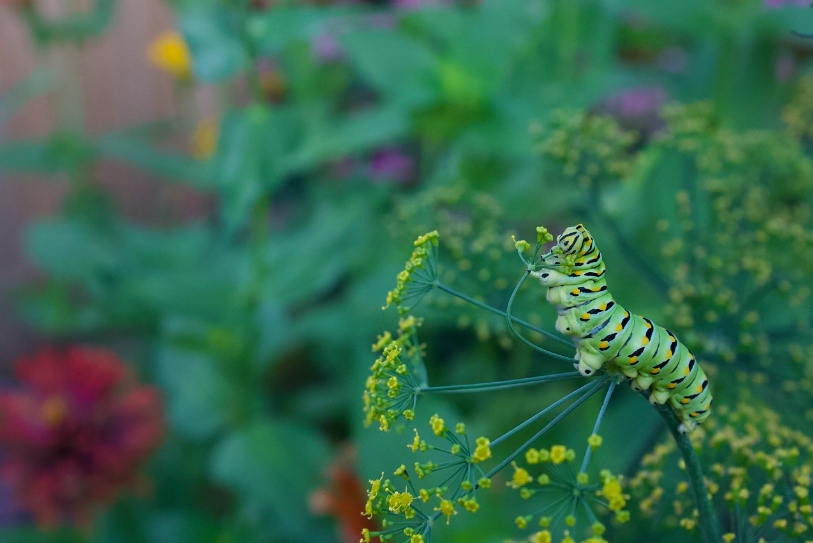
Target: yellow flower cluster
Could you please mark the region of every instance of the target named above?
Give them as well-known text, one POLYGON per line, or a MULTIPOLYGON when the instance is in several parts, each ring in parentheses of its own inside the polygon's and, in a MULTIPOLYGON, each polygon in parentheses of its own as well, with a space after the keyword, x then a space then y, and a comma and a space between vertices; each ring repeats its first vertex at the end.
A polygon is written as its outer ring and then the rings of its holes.
MULTIPOLYGON (((383 532, 362 531, 361 542, 365 543, 375 536, 384 541, 396 537, 399 532, 404 536, 400 543, 414 543, 416 535, 424 538, 430 535, 434 520, 441 516, 446 517, 446 524, 461 510, 476 514, 480 506, 476 496, 477 490, 491 488, 491 480, 483 476, 481 470, 476 466, 475 453, 469 449, 465 433, 465 425, 461 423, 455 424, 452 432, 437 413, 428 420, 433 436, 445 439, 449 444, 448 448, 436 448, 421 438, 416 428, 413 441, 406 446, 413 452, 439 451, 450 454, 453 458, 442 466, 432 462, 415 462, 411 469, 402 464, 393 472, 394 476, 406 480, 407 487, 401 490, 389 479, 384 479, 384 474, 378 479, 371 480, 364 512, 368 518, 379 517, 383 532), (444 476, 442 486, 418 486, 418 482, 427 483, 432 480, 433 474, 440 467, 455 470, 460 474, 451 478, 444 476), (396 530, 387 528, 397 525, 403 527, 396 530)), ((488 447, 489 439, 479 436, 476 447, 488 447)))
POLYGON ((439 235, 437 230, 419 236, 414 242, 415 248, 403 271, 398 274, 395 289, 387 293, 385 306, 381 309, 385 309, 394 303, 400 315, 406 314, 422 297, 436 286, 437 276, 437 250, 439 235), (404 304, 410 302, 410 307, 404 304))
POLYGON ((417 329, 422 323, 421 319, 410 316, 399 320, 398 336, 394 338, 390 332, 383 332, 372 347, 373 352, 382 352, 371 367, 371 372, 367 379, 363 395, 365 418, 365 425, 370 426, 373 422, 378 422, 382 431, 388 431, 400 416, 409 421, 414 419, 414 409, 421 387, 425 386, 421 376, 424 375, 422 347, 417 338, 417 329))
MULTIPOLYGON (((576 526, 579 510, 583 509, 588 518, 596 518, 594 507, 599 506, 613 513, 617 522, 627 522, 630 513, 625 509, 629 496, 623 493, 620 479, 608 470, 600 470, 600 482, 591 482, 588 473, 578 473, 575 468, 576 454, 574 450, 562 445, 554 445, 547 449, 528 448, 524 456, 526 464, 530 467, 543 467, 546 471, 534 476, 528 468, 512 463, 514 471, 511 480, 506 483, 508 487, 519 490, 521 499, 530 500, 536 496, 541 500, 539 510, 534 514, 517 516, 515 522, 519 528, 528 528, 535 520, 542 529, 529 536, 529 543, 554 542, 551 526, 563 526, 562 539, 557 541, 574 541, 570 531, 576 526), (561 464, 571 464, 565 469, 561 469, 561 464)), ((592 536, 581 543, 606 543, 603 537, 605 526, 597 521, 591 526, 592 536)), ((600 445, 600 435, 590 435, 587 444, 600 445)))
POLYGON ((582 111, 558 110, 553 113, 548 127, 538 126, 534 130, 542 137, 536 148, 540 154, 561 164, 565 175, 574 179, 581 185, 586 187, 603 180, 624 178, 629 174, 632 168, 634 156, 631 152, 632 145, 635 141, 635 134, 623 131, 612 117, 592 115, 582 111))
MULTIPOLYGON (((472 284, 472 291, 487 293, 492 300, 483 300, 503 303, 506 294, 516 281, 516 262, 512 254, 515 247, 505 226, 505 213, 491 194, 473 189, 470 183, 460 181, 447 185, 430 188, 398 202, 393 218, 389 222, 393 237, 400 240, 404 233, 418 228, 435 229, 443 233, 444 254, 449 256, 450 265, 444 266, 438 278, 443 284, 472 284)), ((514 340, 503 319, 485 312, 463 311, 458 318, 459 327, 473 330, 482 342, 494 336, 504 349, 510 348, 514 340)), ((441 308, 462 307, 465 301, 445 296, 437 296, 432 303, 441 308)), ((540 315, 533 315, 530 322, 541 324, 540 315)))
MULTIPOLYGON (((771 539, 771 533, 793 538, 808 537, 813 531, 813 505, 810 500, 813 476, 813 438, 782 424, 778 414, 745 393, 742 402, 732 409, 725 405, 718 408, 716 416, 691 436, 702 464, 710 467, 706 472, 706 488, 716 508, 747 512, 749 522, 771 539)), ((642 468, 632 479, 630 485, 635 495, 640 497, 641 510, 649 516, 662 515, 664 524, 678 524, 689 531, 697 526, 694 507, 686 482, 682 481, 673 486, 664 483, 666 467, 675 462, 682 470, 683 463, 676 460, 677 454, 674 444, 670 441, 657 447, 642 460, 642 468), (671 510, 660 510, 656 505, 665 498, 671 502, 671 510)))
POLYGON ((789 133, 759 130, 732 130, 716 119, 712 103, 667 106, 663 113, 667 128, 648 152, 680 156, 691 170, 691 187, 674 192, 674 216, 657 221, 652 251, 661 250, 662 270, 671 270, 669 300, 664 310, 671 329, 679 335, 700 360, 731 364, 727 371, 746 384, 771 384, 762 390, 782 390, 783 408, 792 400, 794 407, 807 408, 807 400, 813 393, 813 345, 808 307, 813 291, 809 282, 813 271, 813 213, 808 198, 813 186, 813 160, 799 139, 811 137, 809 118, 813 113, 813 79, 801 80, 798 93, 784 113, 789 133), (781 313, 783 326, 759 317, 774 312, 781 313))

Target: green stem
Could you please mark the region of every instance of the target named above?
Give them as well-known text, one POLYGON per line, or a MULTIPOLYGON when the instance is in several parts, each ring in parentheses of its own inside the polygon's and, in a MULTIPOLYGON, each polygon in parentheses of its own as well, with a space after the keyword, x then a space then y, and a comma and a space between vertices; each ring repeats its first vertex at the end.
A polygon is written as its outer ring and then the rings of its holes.
POLYGON ((599 379, 594 383, 592 388, 585 393, 572 404, 558 415, 514 452, 506 458, 497 466, 488 472, 484 477, 490 478, 505 467, 543 435, 556 425, 560 421, 588 399, 604 385, 610 377, 606 376, 599 379))
POLYGON ((590 382, 586 384, 556 401, 517 426, 490 442, 491 446, 495 446, 504 441, 534 422, 549 412, 572 398, 581 394, 588 394, 590 387, 595 387, 595 383, 590 382))
MULTIPOLYGON (((508 319, 508 313, 499 309, 479 301, 447 286, 437 281, 436 287, 445 292, 461 299, 476 306, 508 319)), ((569 347, 573 349, 573 344, 565 339, 545 330, 535 326, 528 322, 518 318, 511 316, 510 320, 533 331, 569 347)))
MULTIPOLYGON (((610 399, 614 391, 617 384, 617 380, 613 379, 609 386, 595 423, 592 433, 594 435, 598 434, 599 428, 601 423, 610 399)), ((585 472, 590 461, 593 451, 592 447, 588 445, 580 470, 581 474, 585 472)))
POLYGON ((717 543, 722 540, 722 532, 720 524, 707 492, 701 464, 696 454, 692 443, 688 435, 679 431, 680 421, 674 411, 668 405, 655 405, 656 409, 667 424, 686 465, 686 472, 689 478, 697 508, 699 523, 704 543, 717 543))
POLYGON ((475 392, 487 390, 497 390, 531 385, 539 383, 556 381, 580 377, 582 376, 578 371, 563 373, 510 380, 472 384, 429 387, 418 388, 417 393, 458 393, 475 392))
POLYGON ((531 272, 529 268, 523 275, 517 284, 509 299, 506 311, 506 320, 510 330, 520 340, 533 349, 546 355, 572 362, 574 361, 574 358, 568 358, 557 354, 538 346, 520 334, 514 327, 512 322, 511 313, 513 305, 516 295, 531 272))

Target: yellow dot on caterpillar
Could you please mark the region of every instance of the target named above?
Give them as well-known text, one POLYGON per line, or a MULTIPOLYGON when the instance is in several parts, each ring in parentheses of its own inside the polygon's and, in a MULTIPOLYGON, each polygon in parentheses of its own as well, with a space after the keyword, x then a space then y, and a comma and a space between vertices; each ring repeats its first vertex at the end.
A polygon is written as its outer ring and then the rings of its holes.
POLYGON ((709 403, 703 408, 706 410, 708 410, 709 409, 711 404, 709 403))
POLYGON ((599 347, 601 349, 607 349, 609 346, 609 342, 605 341, 601 341, 603 342, 600 342, 599 347))
POLYGON ((685 398, 681 400, 681 404, 688 404, 690 400, 687 398, 685 398))
POLYGON ((692 417, 697 417, 699 413, 698 412, 694 412, 689 415, 692 417))
POLYGON ((616 327, 616 331, 622 331, 623 327, 622 324, 618 324, 616 327))
POLYGON ((595 287, 590 290, 593 292, 599 292, 601 289, 601 287, 595 287))
POLYGON ((687 366, 684 371, 684 376, 689 374, 690 370, 688 366, 687 366))
POLYGON ((641 341, 642 346, 644 346, 648 345, 649 341, 649 339, 645 337, 643 338, 642 339, 642 343, 641 341))
POLYGON ((645 323, 646 328, 651 329, 652 327, 652 325, 650 323, 646 322, 645 323))
POLYGON ((667 388, 672 389, 676 388, 676 384, 674 383, 670 383, 667 388))
POLYGON ((674 336, 670 335, 669 337, 671 342, 675 342, 676 340, 674 336))
POLYGON ((631 356, 630 358, 629 356, 629 361, 630 365, 634 365, 638 363, 638 357, 636 356, 631 356))
POLYGON ((605 311, 607 309, 607 305, 606 303, 599 305, 599 309, 602 311, 605 311))
POLYGON ((571 290, 571 294, 575 296, 579 294, 579 290, 578 288, 571 290))
POLYGON ((697 392, 699 393, 703 391, 703 387, 701 384, 699 387, 698 385, 697 392))
POLYGON ((580 317, 581 320, 586 321, 590 319, 590 316, 587 312, 580 317))
POLYGON ((660 368, 654 368, 654 369, 650 371, 651 375, 655 375, 659 373, 660 373, 660 368))
POLYGON ((575 270, 573 275, 577 276, 581 276, 583 272, 579 270, 576 271, 575 270))
POLYGON ((577 262, 575 263, 579 264, 583 264, 585 262, 585 258, 581 258, 575 261, 577 262))
POLYGON ((630 313, 627 311, 625 311, 625 318, 626 318, 630 317, 630 313))
POLYGON ((670 349, 667 353, 667 359, 670 359, 673 355, 673 353, 670 349))

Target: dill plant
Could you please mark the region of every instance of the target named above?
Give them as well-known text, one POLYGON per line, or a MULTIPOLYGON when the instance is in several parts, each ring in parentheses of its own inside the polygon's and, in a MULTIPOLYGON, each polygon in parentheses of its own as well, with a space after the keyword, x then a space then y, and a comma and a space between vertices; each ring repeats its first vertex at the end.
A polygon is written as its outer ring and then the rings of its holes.
POLYGON ((463 422, 450 426, 436 413, 428 418, 430 434, 421 423, 419 400, 425 395, 477 393, 538 385, 554 381, 582 378, 577 370, 496 382, 430 386, 424 362, 425 352, 417 333, 423 321, 410 313, 432 289, 505 318, 511 332, 523 342, 554 360, 572 362, 573 357, 541 348, 521 334, 517 327, 531 330, 572 349, 568 340, 511 315, 514 298, 533 267, 541 247, 554 237, 542 227, 537 228, 537 242, 532 258, 523 256, 531 244, 514 240, 514 247, 527 268, 503 311, 459 291, 441 281, 438 261, 439 235, 435 230, 414 241, 414 250, 403 271, 397 275, 396 287, 388 293, 385 308, 393 304, 401 316, 397 333, 381 333, 372 349, 381 354, 372 365, 363 396, 367 425, 378 424, 380 431, 403 431, 417 421, 413 440, 406 444, 415 454, 429 454, 439 460, 415 461, 413 468, 403 465, 371 481, 364 515, 380 518, 382 530, 362 533, 364 543, 372 538, 423 543, 432 539, 434 522, 444 516, 447 523, 460 512, 475 513, 480 509, 477 494, 490 488, 494 477, 510 466, 513 471, 505 484, 529 502, 526 511, 514 520, 517 527, 531 530, 528 540, 534 543, 561 541, 604 542, 605 524, 599 519, 609 514, 620 524, 630 519, 622 478, 606 469, 589 470, 594 451, 602 445, 600 426, 619 379, 604 371, 498 437, 468 436, 463 422), (585 431, 585 448, 582 454, 560 444, 538 447, 542 437, 582 404, 606 388, 592 431, 585 431), (518 448, 506 452, 503 446, 508 439, 532 427, 538 430, 518 448))

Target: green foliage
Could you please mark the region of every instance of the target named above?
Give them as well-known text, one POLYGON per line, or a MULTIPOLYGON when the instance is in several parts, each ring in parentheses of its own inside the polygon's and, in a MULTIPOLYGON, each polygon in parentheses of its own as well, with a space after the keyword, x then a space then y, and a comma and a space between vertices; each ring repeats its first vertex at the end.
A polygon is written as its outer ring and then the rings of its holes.
MULTIPOLYGON (((43 138, 0 142, 0 173, 36 174, 67 182, 70 192, 59 215, 31 222, 22 236, 27 256, 41 274, 17 294, 20 319, 59 342, 109 342, 163 391, 169 438, 149 469, 155 492, 124 499, 94 520, 95 531, 12 529, 0 532, 2 541, 71 542, 333 542, 359 516, 333 511, 320 519, 313 500, 331 490, 331 473, 344 469, 362 487, 390 466, 390 458, 410 458, 405 434, 378 439, 362 425, 360 393, 375 357, 369 347, 396 317, 379 311, 418 235, 438 229, 442 242, 432 257, 444 264, 424 278, 409 306, 424 322, 419 343, 410 345, 434 387, 525 379, 556 361, 514 340, 504 317, 510 290, 523 271, 510 238, 544 222, 554 232, 582 221, 600 242, 612 291, 631 311, 647 315, 679 334, 709 370, 717 405, 732 405, 744 388, 773 408, 787 427, 801 429, 813 418, 810 325, 813 221, 813 88, 807 75, 813 44, 789 31, 813 31, 813 10, 791 5, 769 10, 762 0, 723 1, 493 0, 434 3, 409 9, 378 2, 353 6, 228 0, 170 2, 189 52, 189 77, 176 76, 177 117, 93 135, 67 120, 43 138), (209 206, 194 220, 137 221, 120 212, 96 166, 112 160, 202 196, 209 206), (214 119, 195 111, 192 89, 210 84, 218 97, 214 119), (358 464, 348 468, 333 460, 346 442, 356 444, 358 464), (668 105, 642 98, 641 87, 668 97, 668 105)), ((579 384, 558 382, 537 388, 420 400, 415 416, 424 424, 432 413, 466 422, 471 436, 496 436, 576 390, 579 384)), ((633 394, 619 390, 606 412, 603 449, 611 472, 633 475, 665 427, 633 394), (628 441, 613 443, 609 436, 633 434, 628 441)), ((47 20, 34 3, 11 2, 38 49, 82 47, 109 28, 116 2, 99 0, 85 12, 47 20)), ((528 504, 512 493, 477 494, 483 510, 438 528, 436 542, 518 539, 512 520, 528 504)), ((511 313, 528 338, 556 357, 569 358, 573 350, 552 332, 555 315, 530 281, 517 291, 511 313)), ((0 96, 0 130, 30 99, 50 92, 82 97, 74 83, 42 69, 0 96)), ((685 533, 667 515, 606 528, 610 541, 685 540, 685 533)), ((570 414, 570 426, 551 428, 546 440, 581 451, 595 412, 570 414)), ((494 475, 495 485, 504 490, 508 470, 494 475)), ((82 109, 63 103, 65 120, 82 109)), ((512 434, 503 437, 515 449, 523 442, 512 434)))

